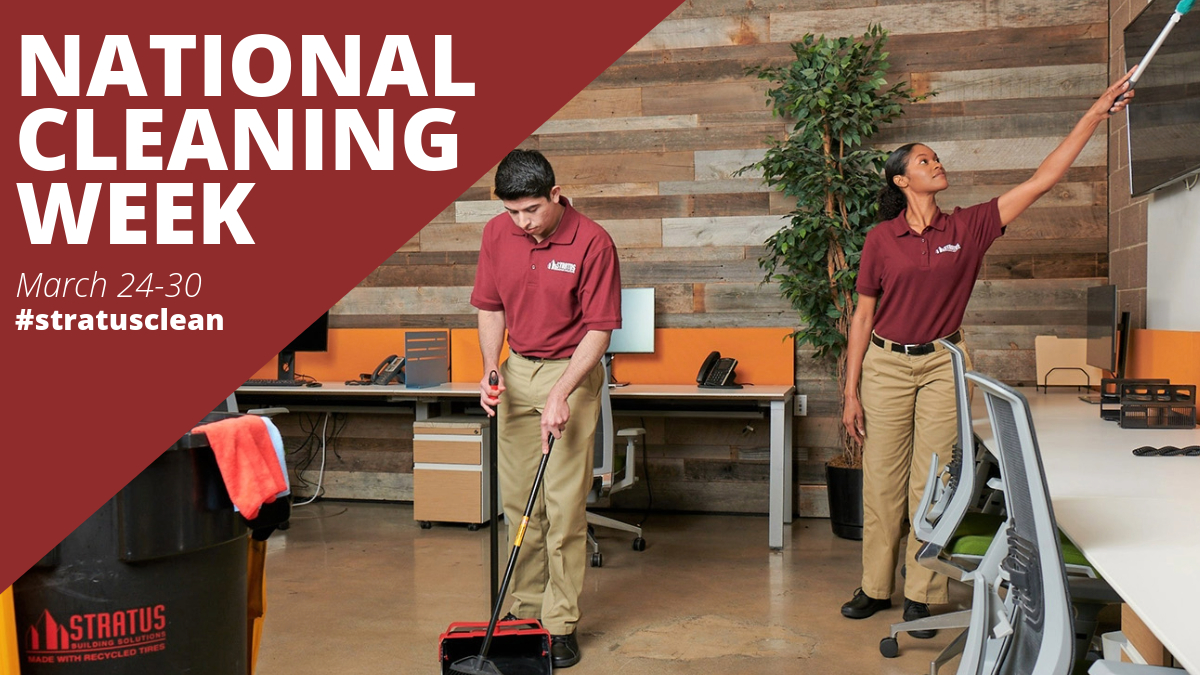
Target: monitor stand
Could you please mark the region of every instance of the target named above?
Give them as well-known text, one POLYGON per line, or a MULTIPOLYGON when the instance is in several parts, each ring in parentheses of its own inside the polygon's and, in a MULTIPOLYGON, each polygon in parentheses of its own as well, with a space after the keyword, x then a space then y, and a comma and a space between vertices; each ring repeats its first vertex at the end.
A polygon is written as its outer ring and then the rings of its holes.
POLYGON ((616 382, 613 378, 613 354, 607 353, 602 357, 601 362, 605 370, 606 380, 610 389, 621 387, 628 386, 629 382, 616 382))
POLYGON ((284 351, 279 353, 278 358, 277 379, 282 380, 294 380, 295 362, 295 353, 292 351, 284 351))

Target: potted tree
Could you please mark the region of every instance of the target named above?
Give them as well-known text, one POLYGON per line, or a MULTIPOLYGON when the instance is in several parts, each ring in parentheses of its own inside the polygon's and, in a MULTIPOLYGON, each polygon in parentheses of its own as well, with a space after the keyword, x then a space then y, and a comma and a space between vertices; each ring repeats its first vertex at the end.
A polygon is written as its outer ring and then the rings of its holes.
MULTIPOLYGON (((847 334, 854 306, 858 262, 867 230, 874 224, 885 153, 865 144, 881 126, 903 115, 903 104, 921 100, 906 81, 888 86, 885 76, 888 69, 887 32, 876 24, 860 37, 827 38, 808 35, 791 46, 796 60, 782 66, 752 68, 751 72, 775 85, 766 92, 775 115, 795 120, 787 137, 772 140, 764 159, 740 171, 760 170, 766 184, 797 200, 790 221, 768 239, 760 263, 767 281, 778 282, 781 294, 800 315, 801 326, 794 334, 800 343, 814 347, 814 357, 827 360, 838 379, 840 393, 845 387, 847 334)), ((862 447, 841 429, 842 455, 827 464, 826 472, 832 525, 837 536, 862 539, 862 447)))

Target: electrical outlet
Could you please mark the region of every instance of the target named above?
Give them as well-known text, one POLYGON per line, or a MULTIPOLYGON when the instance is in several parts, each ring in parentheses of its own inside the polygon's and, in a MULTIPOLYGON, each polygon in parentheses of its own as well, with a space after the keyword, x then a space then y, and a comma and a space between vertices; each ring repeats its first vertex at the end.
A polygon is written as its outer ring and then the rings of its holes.
POLYGON ((807 416, 807 396, 805 395, 799 394, 794 396, 794 416, 807 416))

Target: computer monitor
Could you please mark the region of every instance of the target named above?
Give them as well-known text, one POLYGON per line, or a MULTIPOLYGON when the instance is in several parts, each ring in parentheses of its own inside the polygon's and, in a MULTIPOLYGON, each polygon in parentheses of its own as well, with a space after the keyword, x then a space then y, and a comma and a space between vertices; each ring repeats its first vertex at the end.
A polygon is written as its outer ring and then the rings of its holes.
POLYGON ((1125 369, 1129 343, 1130 325, 1129 313, 1118 311, 1116 286, 1111 285, 1088 288, 1087 305, 1087 364, 1113 373, 1114 377, 1123 377, 1125 369))
POLYGON ((612 354, 654 353, 655 349, 654 333, 655 327, 655 315, 654 288, 626 288, 621 290, 622 328, 612 331, 607 353, 612 354))
POLYGON ((277 375, 280 380, 294 380, 295 360, 295 352, 328 352, 328 325, 329 313, 325 312, 279 352, 277 375))

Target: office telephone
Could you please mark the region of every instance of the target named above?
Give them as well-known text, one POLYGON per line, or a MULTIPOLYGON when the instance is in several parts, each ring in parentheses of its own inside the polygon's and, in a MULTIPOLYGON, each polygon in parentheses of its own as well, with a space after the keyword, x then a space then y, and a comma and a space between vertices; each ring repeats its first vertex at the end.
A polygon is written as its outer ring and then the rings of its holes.
POLYGON ((406 359, 395 355, 389 355, 375 368, 369 379, 369 383, 373 385, 384 385, 389 384, 394 380, 401 384, 405 384, 405 378, 404 367, 406 359))
POLYGON ((733 358, 722 358, 719 351, 713 351, 708 355, 700 368, 696 379, 698 386, 710 388, 741 388, 741 385, 736 383, 736 375, 734 371, 738 361, 733 358))

